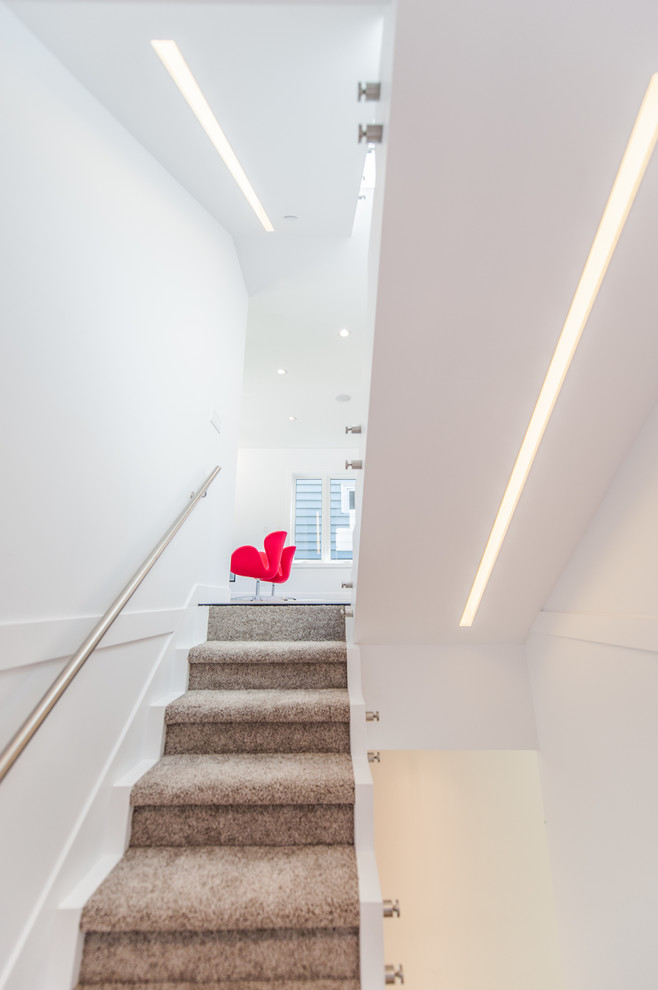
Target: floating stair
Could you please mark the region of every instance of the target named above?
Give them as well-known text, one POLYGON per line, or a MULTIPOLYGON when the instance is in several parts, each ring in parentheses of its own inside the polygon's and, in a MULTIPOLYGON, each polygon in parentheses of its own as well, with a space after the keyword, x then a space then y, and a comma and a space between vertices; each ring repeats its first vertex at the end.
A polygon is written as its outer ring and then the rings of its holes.
POLYGON ((165 754, 132 790, 133 819, 129 849, 83 909, 81 926, 85 936, 78 990, 189 990, 200 985, 209 990, 359 990, 359 899, 354 845, 354 781, 351 762, 343 606, 240 605, 211 607, 208 642, 190 651, 189 691, 166 708, 165 754))

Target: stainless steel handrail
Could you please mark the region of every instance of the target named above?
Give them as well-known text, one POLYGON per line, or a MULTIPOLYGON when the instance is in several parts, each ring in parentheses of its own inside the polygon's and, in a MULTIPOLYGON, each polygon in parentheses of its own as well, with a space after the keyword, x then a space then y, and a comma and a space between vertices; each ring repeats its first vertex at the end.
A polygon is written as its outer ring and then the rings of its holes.
POLYGON ((221 469, 217 465, 189 504, 172 525, 123 589, 105 614, 93 629, 39 702, 4 749, 0 754, 0 782, 4 778, 42 723, 111 626, 157 560, 193 510, 221 469))

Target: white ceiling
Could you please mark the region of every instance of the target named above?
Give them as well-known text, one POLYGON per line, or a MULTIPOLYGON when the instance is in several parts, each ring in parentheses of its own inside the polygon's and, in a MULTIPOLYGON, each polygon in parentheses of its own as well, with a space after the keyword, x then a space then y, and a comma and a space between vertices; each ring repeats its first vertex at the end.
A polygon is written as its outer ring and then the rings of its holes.
POLYGON ((658 157, 651 162, 529 479, 473 629, 459 629, 459 620, 492 524, 650 76, 658 69, 658 3, 641 0, 527 2, 523 0, 465 0, 456 5, 400 0, 392 96, 357 601, 357 637, 366 642, 426 642, 523 641, 646 416, 658 398, 658 285, 654 274, 658 248, 658 157))
POLYGON ((343 426, 365 415, 367 371, 364 366, 368 223, 370 202, 358 200, 366 147, 357 141, 358 124, 372 121, 376 105, 356 102, 357 81, 378 79, 382 12, 380 4, 304 3, 144 2, 113 0, 15 0, 8 5, 92 93, 235 238, 250 297, 242 444, 248 446, 349 446, 343 426), (154 38, 173 38, 181 49, 274 225, 275 234, 266 234, 149 45, 154 38), (335 403, 337 394, 350 394, 350 404, 335 403), (345 325, 353 332, 345 341, 337 333, 345 325), (275 374, 281 365, 289 370, 285 379, 275 374))

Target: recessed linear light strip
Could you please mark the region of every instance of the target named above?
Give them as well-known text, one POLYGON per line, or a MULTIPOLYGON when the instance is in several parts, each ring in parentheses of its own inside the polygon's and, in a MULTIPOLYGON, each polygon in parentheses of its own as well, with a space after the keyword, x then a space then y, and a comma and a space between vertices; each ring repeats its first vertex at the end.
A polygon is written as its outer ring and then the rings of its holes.
POLYGON ((176 43, 171 40, 152 40, 151 45, 179 89, 218 153, 266 231, 273 232, 274 228, 238 160, 222 129, 216 119, 176 43))
POLYGON ((499 509, 461 619, 460 626, 470 626, 473 622, 541 441, 576 349, 655 146, 658 135, 658 73, 652 76, 644 98, 569 311, 499 509))

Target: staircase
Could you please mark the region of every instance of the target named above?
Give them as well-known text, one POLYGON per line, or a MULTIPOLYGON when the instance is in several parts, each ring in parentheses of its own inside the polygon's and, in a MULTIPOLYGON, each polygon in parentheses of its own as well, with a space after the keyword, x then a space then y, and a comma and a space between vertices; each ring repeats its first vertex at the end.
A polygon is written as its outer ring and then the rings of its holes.
POLYGON ((213 990, 359 990, 359 899, 354 845, 354 782, 351 762, 343 606, 332 605, 239 605, 212 607, 208 641, 189 652, 189 691, 167 708, 164 757, 133 787, 131 840, 123 858, 87 903, 80 919, 85 941, 77 990, 188 990, 199 985, 213 990))

